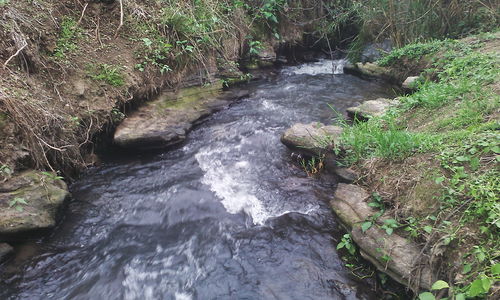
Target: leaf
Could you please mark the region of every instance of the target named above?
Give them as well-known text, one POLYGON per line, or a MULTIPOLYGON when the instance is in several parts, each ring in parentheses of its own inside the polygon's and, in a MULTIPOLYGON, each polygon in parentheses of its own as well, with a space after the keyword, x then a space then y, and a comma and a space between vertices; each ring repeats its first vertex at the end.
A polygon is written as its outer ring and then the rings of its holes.
POLYGON ((366 222, 364 222, 361 226, 361 228, 363 233, 369 229, 370 227, 371 229, 372 223, 373 222, 368 221, 366 222))
POLYGON ((393 228, 386 228, 386 230, 385 230, 388 235, 391 235, 393 232, 393 228))
POLYGON ((442 280, 440 280, 436 281, 432 286, 431 289, 434 290, 440 290, 445 288, 449 288, 449 284, 446 282, 442 280))
POLYGON ((470 158, 465 156, 457 156, 455 159, 460 162, 465 162, 470 160, 470 158))
POLYGON ((492 151, 498 154, 500 154, 500 146, 496 145, 497 146, 493 146, 491 149, 492 151))
POLYGON ((432 232, 433 228, 432 226, 428 225, 426 226, 425 227, 424 225, 423 230, 430 234, 432 232))
POLYGON ((482 280, 480 279, 475 279, 470 285, 469 291, 468 292, 468 296, 473 297, 475 297, 485 292, 483 288, 482 280))
POLYGON ((462 274, 466 274, 470 272, 472 269, 472 268, 471 264, 465 264, 463 267, 462 274))
POLYGON ((466 300, 465 294, 461 293, 459 295, 458 293, 455 297, 455 300, 466 300))
POLYGON ((344 247, 345 245, 345 243, 343 242, 341 242, 337 245, 336 249, 338 250, 344 247))
POLYGON ((482 285, 484 292, 488 292, 491 286, 491 282, 489 278, 484 278, 481 280, 482 284, 482 285))
POLYGON ((19 212, 23 212, 23 210, 22 206, 18 206, 20 205, 16 206, 15 209, 19 212))
POLYGON ((432 293, 428 292, 424 292, 419 295, 419 299, 422 300, 434 300, 436 299, 434 295, 432 293))
POLYGON ((445 177, 443 176, 436 178, 435 181, 436 184, 441 184, 445 179, 445 177))
POLYGON ((498 263, 494 265, 491 268, 491 273, 494 275, 500 275, 500 263, 498 263))

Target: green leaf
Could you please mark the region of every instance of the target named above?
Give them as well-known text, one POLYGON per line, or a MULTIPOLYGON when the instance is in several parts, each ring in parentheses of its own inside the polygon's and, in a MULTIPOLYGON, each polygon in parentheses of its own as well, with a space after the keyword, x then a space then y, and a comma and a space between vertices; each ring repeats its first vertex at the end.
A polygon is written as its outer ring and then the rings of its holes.
POLYGON ((470 160, 470 158, 466 156, 457 156, 455 159, 460 162, 465 162, 470 160))
POLYGON ((482 284, 482 285, 484 292, 488 292, 491 286, 491 282, 489 278, 484 278, 481 280, 482 284))
POLYGON ((498 154, 500 154, 500 146, 496 145, 497 146, 493 146, 491 149, 492 151, 498 154))
POLYGON ((468 296, 473 297, 475 297, 485 292, 483 288, 482 280, 480 279, 475 279, 470 285, 469 291, 468 292, 468 296))
POLYGON ((446 282, 442 280, 440 280, 436 281, 432 286, 431 289, 434 290, 440 290, 445 288, 449 288, 449 284, 446 282))
POLYGON ((445 179, 445 177, 443 176, 436 178, 435 181, 436 184, 441 184, 445 179))
POLYGON ((500 263, 498 263, 492 266, 491 267, 491 273, 494 275, 500 275, 500 263))
POLYGON ((371 229, 372 223, 373 222, 368 221, 366 222, 364 222, 361 226, 361 228, 363 233, 369 229, 370 227, 371 229))
POLYGON ((18 205, 18 206, 15 207, 15 209, 19 212, 23 212, 23 208, 22 207, 18 205))
POLYGON ((428 225, 426 226, 425 227, 424 225, 423 230, 430 234, 432 232, 433 228, 432 226, 428 225))
POLYGON ((461 293, 459 295, 458 293, 455 297, 455 300, 466 300, 465 294, 461 293))
POLYGON ((436 299, 434 295, 432 293, 428 292, 424 292, 419 295, 419 299, 422 300, 434 300, 436 299))
POLYGON ((336 249, 338 250, 344 247, 345 245, 345 243, 343 242, 341 242, 337 245, 336 249))
POLYGON ((466 274, 470 272, 472 268, 471 264, 465 264, 463 267, 462 274, 466 274))
POLYGON ((386 228, 386 230, 385 230, 388 235, 391 235, 393 232, 393 228, 386 228))

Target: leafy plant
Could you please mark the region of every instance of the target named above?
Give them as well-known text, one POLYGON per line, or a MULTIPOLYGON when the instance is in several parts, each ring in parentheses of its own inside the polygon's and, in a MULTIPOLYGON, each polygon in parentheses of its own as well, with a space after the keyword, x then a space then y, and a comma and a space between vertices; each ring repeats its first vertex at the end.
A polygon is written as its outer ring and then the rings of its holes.
POLYGON ((80 31, 78 30, 76 21, 70 17, 64 17, 61 23, 59 36, 56 43, 56 47, 53 55, 58 58, 65 58, 67 54, 77 49, 76 40, 79 36, 80 31))
POLYGON ((336 249, 338 250, 342 249, 346 249, 350 255, 355 255, 356 251, 356 247, 352 239, 350 234, 344 234, 337 246, 336 249))
POLYGON ((20 197, 16 197, 10 201, 9 204, 9 208, 14 208, 19 212, 23 212, 23 206, 21 205, 28 205, 28 204, 24 198, 20 197))
POLYGON ((92 79, 97 81, 101 81, 113 86, 118 87, 124 85, 125 81, 120 67, 112 65, 106 64, 101 64, 97 65, 91 65, 88 73, 92 79))

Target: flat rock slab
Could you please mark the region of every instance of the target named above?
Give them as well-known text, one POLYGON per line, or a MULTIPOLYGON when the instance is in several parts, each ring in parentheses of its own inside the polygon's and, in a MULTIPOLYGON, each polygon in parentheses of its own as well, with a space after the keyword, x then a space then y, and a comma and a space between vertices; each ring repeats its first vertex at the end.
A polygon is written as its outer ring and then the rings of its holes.
POLYGON ((361 75, 361 76, 372 77, 380 78, 390 82, 397 82, 397 75, 392 72, 391 69, 379 66, 378 64, 374 63, 367 62, 367 63, 346 64, 344 67, 344 72, 348 74, 361 75))
POLYGON ((176 93, 171 92, 162 94, 158 99, 147 103, 129 116, 118 126, 114 135, 114 142, 121 147, 135 149, 153 149, 162 148, 174 145, 183 141, 191 128, 201 119, 216 111, 221 109, 233 101, 239 99, 248 95, 248 91, 241 90, 223 92, 220 86, 210 86, 208 87, 196 87, 183 89, 176 93))
POLYGON ((368 205, 371 197, 365 189, 356 185, 340 183, 338 186, 333 198, 330 203, 331 207, 342 222, 351 232, 352 239, 359 247, 363 257, 371 262, 381 271, 386 273, 399 282, 403 284, 409 284, 409 282, 416 279, 420 286, 425 289, 430 289, 432 282, 432 274, 428 265, 422 262, 424 257, 420 257, 421 248, 416 244, 394 233, 389 235, 377 225, 373 225, 367 230, 363 232, 360 225, 374 215, 376 211, 368 205), (419 278, 413 277, 417 274, 421 274, 419 278), (420 263, 416 264, 417 259, 420 263))
POLYGON ((35 230, 46 229, 55 226, 57 212, 69 194, 66 184, 54 175, 33 170, 24 172, 14 177, 10 178, 7 182, 3 183, 0 189, 0 235, 9 235, 27 232, 35 230))
POLYGON ((366 101, 360 105, 355 107, 351 107, 347 109, 347 113, 350 118, 354 120, 354 119, 361 120, 367 120, 374 117, 382 116, 390 107, 397 102, 394 100, 382 98, 379 98, 375 100, 370 100, 366 101))
POLYGON ((333 150, 333 146, 337 143, 342 133, 343 129, 337 126, 327 126, 321 123, 315 122, 308 124, 303 124, 299 123, 295 124, 284 132, 281 138, 282 143, 291 149, 308 155, 317 156, 333 150))

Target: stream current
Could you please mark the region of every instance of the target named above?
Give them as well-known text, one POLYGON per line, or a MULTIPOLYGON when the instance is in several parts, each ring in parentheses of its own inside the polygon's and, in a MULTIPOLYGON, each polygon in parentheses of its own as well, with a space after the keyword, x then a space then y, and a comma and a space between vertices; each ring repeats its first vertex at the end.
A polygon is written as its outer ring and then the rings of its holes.
POLYGON ((306 123, 317 121, 331 123, 335 114, 328 105, 342 113, 347 108, 365 100, 386 96, 390 93, 382 84, 343 74, 332 75, 332 61, 326 61, 284 68, 274 78, 247 85, 250 96, 211 116, 189 134, 187 141, 175 149, 161 153, 105 159, 103 165, 85 172, 81 178, 71 186, 72 197, 61 223, 50 235, 30 246, 26 258, 17 257, 2 267, 0 299, 305 299, 379 299, 372 291, 372 282, 355 278, 344 265, 335 248, 342 231, 327 203, 336 185, 330 178, 309 178, 291 157, 291 152, 279 142, 284 130, 297 122, 306 123))

